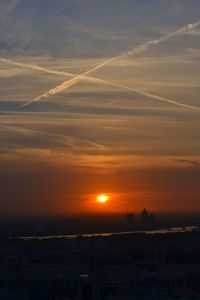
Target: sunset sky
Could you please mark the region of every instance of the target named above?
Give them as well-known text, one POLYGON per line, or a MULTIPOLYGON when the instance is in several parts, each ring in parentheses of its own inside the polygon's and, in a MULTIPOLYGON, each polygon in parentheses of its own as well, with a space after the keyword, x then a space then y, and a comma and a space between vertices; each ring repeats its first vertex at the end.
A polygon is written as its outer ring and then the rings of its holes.
POLYGON ((200 38, 200 0, 18 0, 0 0, 0 210, 0 214, 54 213, 71 214, 78 213, 138 211, 145 207, 154 211, 200 211, 200 38), (96 203, 97 194, 106 194, 110 196, 108 203, 96 203), (73 75, 83 75, 73 80, 73 75), (110 57, 114 59, 104 64, 110 57), (95 70, 87 72, 99 65, 95 70))

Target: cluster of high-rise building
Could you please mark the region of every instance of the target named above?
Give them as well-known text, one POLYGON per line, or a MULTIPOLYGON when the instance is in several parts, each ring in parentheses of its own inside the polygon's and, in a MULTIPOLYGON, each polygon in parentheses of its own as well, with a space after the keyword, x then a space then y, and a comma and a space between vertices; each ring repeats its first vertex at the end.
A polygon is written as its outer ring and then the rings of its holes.
POLYGON ((147 212, 149 211, 145 208, 144 208, 139 216, 139 218, 135 218, 134 213, 130 212, 129 211, 126 215, 127 224, 128 222, 131 226, 131 224, 137 228, 144 229, 144 228, 147 229, 154 227, 156 224, 156 222, 154 214, 151 212, 147 212))

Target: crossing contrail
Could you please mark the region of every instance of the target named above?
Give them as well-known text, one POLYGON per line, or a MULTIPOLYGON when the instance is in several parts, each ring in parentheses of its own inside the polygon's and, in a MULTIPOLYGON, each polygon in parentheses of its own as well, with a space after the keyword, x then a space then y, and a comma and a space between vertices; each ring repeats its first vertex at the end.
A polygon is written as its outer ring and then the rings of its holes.
MULTIPOLYGON (((60 75, 73 77, 73 78, 78 76, 78 74, 71 73, 63 71, 54 70, 47 68, 39 66, 39 65, 27 63, 23 63, 16 61, 12 59, 0 58, 0 62, 7 63, 5 64, 10 64, 15 66, 19 66, 20 67, 43 72, 56 75, 60 75)), ((92 77, 88 76, 82 76, 82 78, 80 79, 94 83, 101 83, 105 84, 106 81, 99 78, 92 77)), ((107 83, 108 85, 108 82, 107 83)))
MULTIPOLYGON (((140 89, 133 88, 123 85, 115 83, 111 81, 101 79, 93 78, 91 76, 91 80, 95 80, 93 81, 96 82, 111 86, 126 90, 127 91, 136 93, 147 97, 152 99, 174 105, 184 108, 192 110, 200 111, 200 107, 189 105, 185 104, 170 98, 159 96, 155 94, 144 91, 140 89)), ((113 101, 109 103, 105 106, 110 106, 119 101, 113 101)), ((21 107, 25 107, 32 103, 26 103, 20 106, 21 107)))
MULTIPOLYGON (((0 58, 0 62, 7 63, 5 64, 10 64, 12 65, 37 71, 39 71, 51 74, 58 75, 74 77, 78 76, 78 74, 71 73, 63 71, 54 70, 47 68, 39 66, 39 65, 27 63, 23 63, 16 61, 12 59, 0 58)), ((84 80, 94 82, 100 83, 101 81, 102 80, 97 78, 91 77, 86 77, 85 75, 84 80)))
MULTIPOLYGON (((17 66, 24 68, 31 69, 31 70, 40 71, 51 74, 58 75, 68 76, 73 77, 73 78, 78 76, 78 74, 71 73, 63 71, 54 70, 47 68, 45 68, 35 64, 26 63, 22 63, 11 59, 0 58, 0 62, 17 66)), ((82 76, 82 78, 80 79, 94 83, 101 83, 105 84, 106 81, 102 79, 94 77, 86 76, 82 76)), ((112 84, 111 82, 110 84, 112 84)), ((108 82, 107 83, 108 85, 108 82)))
MULTIPOLYGON (((116 87, 122 89, 140 94, 152 99, 161 101, 180 106, 190 109, 200 110, 200 108, 180 103, 174 100, 164 97, 159 96, 151 93, 126 86, 115 83, 111 81, 101 79, 92 77, 82 76, 84 79, 90 81, 94 83, 99 83, 107 85, 116 87)), ((21 67, 28 68, 33 70, 40 71, 52 74, 59 75, 63 75, 67 76, 76 77, 77 75, 78 74, 69 73, 67 72, 54 70, 46 68, 33 64, 22 63, 11 59, 0 58, 0 62, 7 63, 21 67)), ((118 101, 113 101, 109 103, 105 106, 109 106, 117 102, 118 101)))
MULTIPOLYGON (((33 103, 34 102, 41 100, 40 99, 49 97, 49 96, 57 94, 69 88, 74 85, 79 81, 84 79, 85 77, 91 73, 96 71, 102 68, 106 65, 114 61, 131 56, 136 55, 145 51, 149 48, 153 46, 159 45, 161 43, 167 40, 180 34, 182 34, 190 30, 191 30, 200 25, 200 20, 196 22, 191 24, 187 24, 187 25, 175 31, 157 39, 148 41, 139 45, 128 51, 124 52, 121 54, 117 56, 112 57, 99 64, 91 69, 79 75, 78 75, 71 79, 66 81, 52 89, 48 91, 34 99, 27 102, 22 105, 20 105, 20 107, 24 107, 29 105, 33 103)), ((178 102, 169 99, 171 104, 177 105, 178 102)), ((157 100, 162 98, 163 97, 156 96, 157 100)), ((185 104, 181 104, 178 106, 182 105, 186 108, 185 104)), ((147 97, 148 93, 146 93, 147 97)))

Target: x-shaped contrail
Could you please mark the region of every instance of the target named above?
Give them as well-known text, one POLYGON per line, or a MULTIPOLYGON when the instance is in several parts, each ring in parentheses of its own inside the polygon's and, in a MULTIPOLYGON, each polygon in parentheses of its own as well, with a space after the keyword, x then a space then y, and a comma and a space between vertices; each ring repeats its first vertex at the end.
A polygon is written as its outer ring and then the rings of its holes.
MULTIPOLYGON (((26 67, 50 73, 57 75, 64 75, 73 77, 72 79, 65 81, 61 84, 43 94, 38 97, 23 104, 19 107, 24 107, 29 105, 43 98, 46 98, 52 95, 54 95, 68 89, 79 81, 84 80, 90 81, 96 83, 101 83, 113 86, 124 89, 130 91, 138 93, 158 101, 166 102, 170 104, 186 108, 200 111, 199 107, 194 106, 181 103, 172 99, 160 96, 138 89, 133 88, 112 82, 112 81, 105 80, 88 76, 92 73, 102 68, 106 65, 112 62, 126 57, 135 55, 141 53, 145 51, 150 47, 158 45, 163 42, 182 33, 184 33, 200 25, 200 20, 192 24, 189 24, 175 31, 157 39, 145 42, 136 47, 117 56, 115 56, 106 60, 89 70, 79 75, 74 74, 65 72, 52 70, 35 65, 31 64, 25 64, 13 61, 12 60, 0 59, 0 61, 9 63, 17 65, 22 67, 26 67)), ((109 103, 113 104, 114 102, 109 103)))
MULTIPOLYGON (((160 96, 144 91, 119 84, 110 81, 97 78, 88 76, 82 76, 81 80, 86 80, 94 83, 103 84, 115 87, 140 94, 152 99, 157 100, 179 106, 189 109, 191 109, 200 110, 198 107, 192 106, 178 102, 169 98, 164 97, 160 96)), ((10 59, 0 58, 1 63, 2 62, 7 63, 18 66, 48 73, 50 74, 61 75, 69 76, 75 78, 79 75, 71 73, 61 71, 53 70, 46 68, 33 64, 28 64, 15 61, 10 59)), ((19 106, 23 107, 27 106, 33 102, 29 102, 19 106)), ((105 106, 107 106, 111 105, 115 103, 115 101, 109 103, 105 106)))

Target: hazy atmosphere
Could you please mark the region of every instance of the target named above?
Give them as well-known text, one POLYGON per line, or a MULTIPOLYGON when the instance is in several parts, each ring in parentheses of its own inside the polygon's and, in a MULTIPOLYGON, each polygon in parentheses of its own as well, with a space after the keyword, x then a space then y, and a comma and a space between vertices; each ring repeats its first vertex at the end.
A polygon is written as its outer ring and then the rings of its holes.
POLYGON ((61 0, 0 0, 0 210, 1 214, 60 213, 65 214, 139 211, 145 207, 154 211, 200 211, 200 98, 200 0, 194 0, 61 0), (108 203, 97 203, 96 196, 101 194, 110 196, 108 203))

